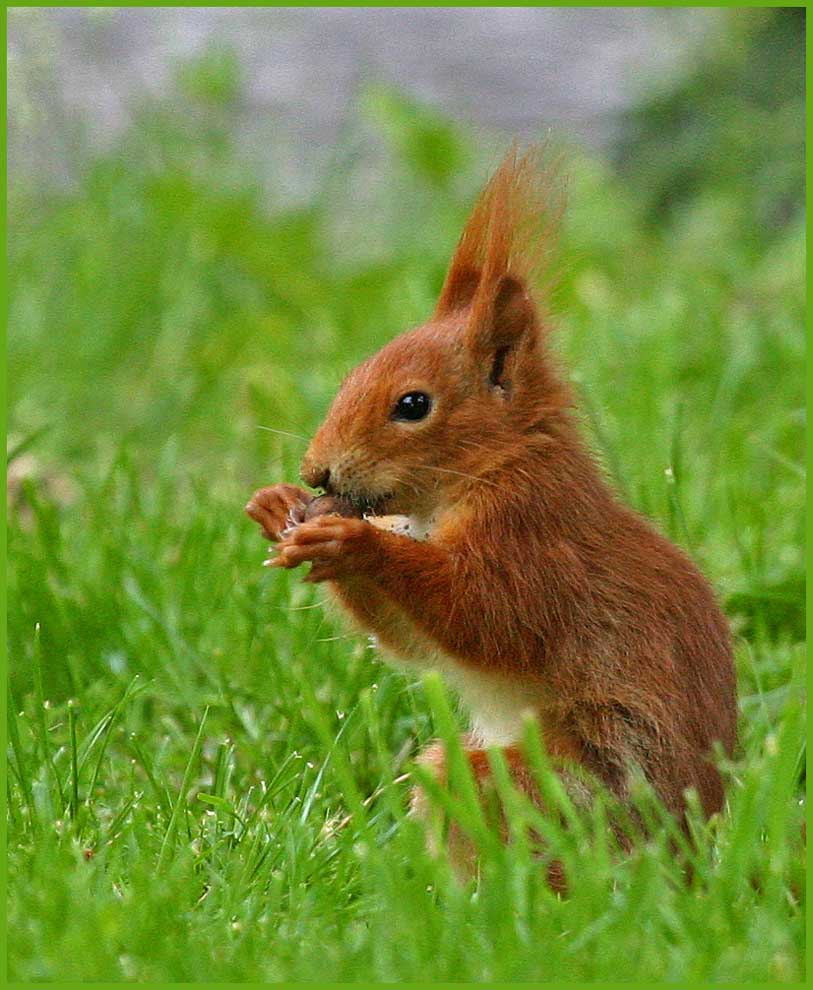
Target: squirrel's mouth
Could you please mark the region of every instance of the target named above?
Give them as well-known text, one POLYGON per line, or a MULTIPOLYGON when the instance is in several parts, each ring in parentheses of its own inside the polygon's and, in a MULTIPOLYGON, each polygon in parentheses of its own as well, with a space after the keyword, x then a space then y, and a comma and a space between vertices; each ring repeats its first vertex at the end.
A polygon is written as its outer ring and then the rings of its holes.
POLYGON ((327 484, 325 488, 325 493, 332 496, 343 498, 356 507, 361 516, 376 516, 388 514, 392 501, 395 497, 395 493, 389 492, 381 494, 372 494, 367 492, 344 490, 327 484))

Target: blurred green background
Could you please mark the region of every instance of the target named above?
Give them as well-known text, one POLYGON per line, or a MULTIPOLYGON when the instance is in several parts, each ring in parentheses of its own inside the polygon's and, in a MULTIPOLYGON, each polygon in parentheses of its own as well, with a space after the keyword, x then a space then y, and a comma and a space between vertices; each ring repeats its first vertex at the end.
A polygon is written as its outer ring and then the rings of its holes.
MULTIPOLYGON (((239 53, 215 47, 180 66, 170 91, 143 100, 127 129, 62 188, 46 187, 33 172, 13 173, 9 188, 9 584, 11 973, 15 979, 193 979, 447 978, 550 978, 557 961, 516 945, 508 968, 483 904, 464 908, 476 947, 454 959, 439 914, 434 943, 382 962, 373 935, 397 921, 370 893, 354 835, 324 838, 325 822, 341 812, 349 789, 369 797, 433 732, 422 690, 384 667, 315 604, 320 597, 294 576, 262 572, 263 545, 241 509, 260 484, 296 479, 303 443, 261 428, 311 435, 347 369, 399 332, 427 318, 473 195, 494 162, 470 129, 380 83, 362 86, 354 118, 378 146, 375 182, 357 154, 353 126, 339 138, 315 196, 271 210, 262 186, 235 145, 230 124, 243 85, 239 53), (290 820, 287 850, 257 864, 245 848, 290 820), (268 779, 281 784, 270 823, 256 809, 268 779), (234 934, 233 924, 254 925, 271 951, 234 934), (156 918, 171 917, 172 945, 154 942, 156 918), (353 911, 353 939, 330 917, 353 911), (170 871, 160 892, 149 883, 156 869, 170 871), (289 781, 285 769, 294 750, 303 762, 289 781)), ((804 12, 732 9, 684 79, 629 111, 608 154, 581 151, 563 136, 569 192, 554 298, 558 345, 577 385, 585 431, 621 494, 689 550, 715 584, 737 634, 742 743, 732 786, 764 777, 772 743, 798 702, 804 635, 803 505, 804 229, 804 12)), ((799 890, 785 884, 712 918, 678 900, 678 916, 697 923, 678 937, 684 954, 659 952, 675 935, 656 923, 646 952, 611 903, 595 956, 568 964, 574 977, 798 979, 802 966, 799 890), (698 948, 707 929, 721 952, 698 948)), ((800 734, 788 731, 791 783, 777 822, 792 862, 803 757, 800 734)), ((415 845, 398 834, 399 812, 390 806, 371 827, 392 861, 415 845)), ((753 802, 731 847, 764 831, 753 802)), ((549 906, 525 917, 530 928, 567 923, 549 906)), ((427 923, 426 907, 410 900, 411 924, 427 923)))

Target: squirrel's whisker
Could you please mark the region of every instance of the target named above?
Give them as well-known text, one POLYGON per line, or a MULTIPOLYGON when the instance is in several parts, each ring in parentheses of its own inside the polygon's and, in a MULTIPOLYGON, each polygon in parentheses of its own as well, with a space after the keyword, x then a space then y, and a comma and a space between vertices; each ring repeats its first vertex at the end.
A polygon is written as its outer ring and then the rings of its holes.
POLYGON ((256 428, 262 430, 274 433, 275 434, 299 440, 305 443, 311 443, 308 438, 301 435, 277 429, 262 425, 256 425, 256 428))
POLYGON ((434 466, 422 465, 422 470, 432 471, 446 474, 450 474, 473 480, 499 489, 503 491, 511 491, 506 487, 483 477, 451 469, 442 468, 434 466))
POLYGON ((321 600, 312 604, 300 606, 288 606, 276 605, 271 607, 277 610, 285 611, 289 612, 310 610, 322 608, 325 604, 325 600, 321 600))

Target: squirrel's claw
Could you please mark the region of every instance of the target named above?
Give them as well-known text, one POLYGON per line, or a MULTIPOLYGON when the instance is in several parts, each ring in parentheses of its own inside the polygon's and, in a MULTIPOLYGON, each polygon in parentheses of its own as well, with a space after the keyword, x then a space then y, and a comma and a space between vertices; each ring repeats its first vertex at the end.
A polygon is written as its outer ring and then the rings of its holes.
POLYGON ((308 493, 292 485, 280 484, 257 490, 245 507, 246 514, 258 524, 264 537, 272 542, 283 538, 303 520, 307 501, 313 497, 308 493))
POLYGON ((264 562, 264 566, 272 568, 294 568, 305 562, 311 562, 314 566, 306 579, 313 583, 337 576, 340 570, 344 573, 354 572, 363 566, 370 550, 369 541, 377 536, 377 531, 361 519, 333 516, 320 516, 299 525, 276 546, 276 555, 264 562))

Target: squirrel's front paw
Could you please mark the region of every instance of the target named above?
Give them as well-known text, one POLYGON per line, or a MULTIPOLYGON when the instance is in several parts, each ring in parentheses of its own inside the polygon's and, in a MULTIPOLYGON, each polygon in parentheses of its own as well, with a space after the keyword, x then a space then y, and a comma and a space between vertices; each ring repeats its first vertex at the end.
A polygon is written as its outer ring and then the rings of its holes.
POLYGON ((305 490, 291 484, 278 484, 257 490, 245 507, 246 513, 259 524, 265 538, 272 541, 278 541, 287 529, 298 524, 304 517, 305 509, 314 496, 305 490))
POLYGON ((364 572, 375 562, 380 533, 367 522, 361 519, 332 516, 320 516, 300 525, 279 543, 276 556, 267 562, 267 566, 293 568, 306 561, 312 562, 312 568, 305 581, 318 582, 364 572))

